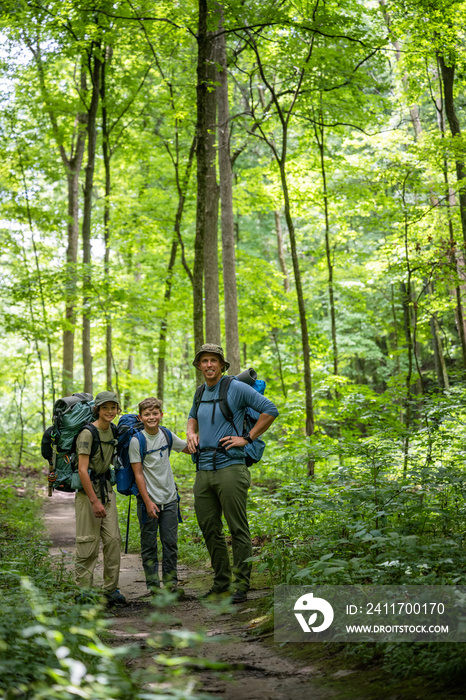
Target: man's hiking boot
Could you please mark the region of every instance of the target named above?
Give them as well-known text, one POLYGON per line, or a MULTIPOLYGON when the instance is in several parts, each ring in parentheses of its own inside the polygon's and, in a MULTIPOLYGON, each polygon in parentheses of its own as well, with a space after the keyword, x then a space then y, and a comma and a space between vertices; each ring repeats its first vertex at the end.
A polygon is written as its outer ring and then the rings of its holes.
POLYGON ((227 588, 228 589, 220 590, 210 589, 208 592, 200 596, 201 599, 220 600, 220 599, 228 597, 229 593, 229 589, 227 588))
POLYGON ((236 590, 231 597, 231 603, 234 604, 239 604, 243 603, 247 601, 247 593, 243 591, 239 590, 236 590))
POLYGON ((115 591, 108 592, 104 592, 107 599, 107 604, 110 606, 126 605, 127 603, 126 598, 122 595, 118 589, 113 590, 115 591))
POLYGON ((181 599, 185 597, 185 593, 184 589, 177 585, 174 585, 169 588, 170 592, 171 593, 177 595, 178 598, 181 599))

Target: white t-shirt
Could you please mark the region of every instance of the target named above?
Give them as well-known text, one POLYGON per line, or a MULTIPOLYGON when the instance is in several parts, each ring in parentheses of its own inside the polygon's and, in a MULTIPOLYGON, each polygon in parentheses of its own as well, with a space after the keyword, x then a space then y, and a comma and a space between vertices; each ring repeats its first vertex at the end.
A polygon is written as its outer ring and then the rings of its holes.
MULTIPOLYGON (((164 434, 159 428, 157 435, 151 435, 143 429, 142 434, 146 440, 146 451, 150 453, 145 456, 143 464, 143 473, 148 493, 152 500, 158 505, 167 504, 176 499, 176 490, 174 478, 169 459, 168 448, 161 450, 168 443, 164 434)), ((139 442, 137 437, 132 437, 129 449, 129 459, 132 464, 141 461, 141 456, 139 442)), ((187 442, 172 433, 173 441, 172 450, 180 452, 187 446, 187 442)))

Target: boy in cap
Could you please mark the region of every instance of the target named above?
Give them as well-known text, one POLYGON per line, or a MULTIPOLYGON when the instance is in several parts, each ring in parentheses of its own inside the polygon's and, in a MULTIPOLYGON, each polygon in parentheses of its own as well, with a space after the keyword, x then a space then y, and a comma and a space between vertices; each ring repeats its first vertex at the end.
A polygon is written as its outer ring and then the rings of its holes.
POLYGON ((118 589, 120 565, 120 549, 121 543, 115 494, 110 481, 110 470, 117 442, 112 427, 112 421, 121 410, 117 395, 109 390, 97 394, 92 411, 95 419, 77 435, 76 452, 78 456, 78 472, 83 488, 76 493, 75 507, 76 515, 76 582, 80 588, 91 588, 93 584, 93 574, 98 558, 101 539, 103 544, 103 589, 109 603, 115 605, 125 604, 126 600, 118 589), (98 441, 97 449, 92 450, 94 440, 98 441))
MULTIPOLYGON (((138 437, 134 436, 131 441, 129 449, 129 456, 139 491, 138 500, 138 515, 141 539, 141 554, 147 587, 152 593, 160 588, 158 565, 157 532, 159 533, 162 549, 162 577, 164 585, 180 595, 184 592, 178 587, 177 562, 178 500, 176 487, 169 457, 169 434, 167 429, 161 429, 160 424, 163 418, 162 402, 154 397, 149 397, 138 403, 139 417, 145 427, 141 432, 145 443, 143 460, 141 463, 141 449, 138 437)), ((171 433, 171 448, 177 452, 188 452, 186 441, 171 433)))

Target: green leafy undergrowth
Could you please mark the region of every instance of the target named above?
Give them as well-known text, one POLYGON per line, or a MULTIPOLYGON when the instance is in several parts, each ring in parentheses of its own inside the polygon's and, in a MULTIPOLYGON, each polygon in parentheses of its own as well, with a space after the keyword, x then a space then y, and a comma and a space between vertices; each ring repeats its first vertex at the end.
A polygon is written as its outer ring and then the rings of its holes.
MULTIPOLYGON (((13 483, 3 480, 0 486, 0 535, 2 546, 0 562, 0 694, 1 700, 56 698, 60 700, 83 698, 90 700, 121 699, 150 700, 161 697, 159 690, 163 686, 163 696, 167 698, 199 698, 190 681, 179 680, 180 668, 173 672, 168 665, 155 673, 150 673, 144 669, 136 674, 129 671, 127 662, 140 651, 137 647, 115 647, 106 643, 108 622, 105 618, 104 609, 98 604, 80 605, 73 603, 78 591, 64 566, 54 564, 49 556, 36 501, 32 491, 19 497, 13 483), (170 683, 177 676, 176 683, 170 683)), ((187 630, 181 642, 173 641, 173 648, 183 647, 190 634, 187 630)))

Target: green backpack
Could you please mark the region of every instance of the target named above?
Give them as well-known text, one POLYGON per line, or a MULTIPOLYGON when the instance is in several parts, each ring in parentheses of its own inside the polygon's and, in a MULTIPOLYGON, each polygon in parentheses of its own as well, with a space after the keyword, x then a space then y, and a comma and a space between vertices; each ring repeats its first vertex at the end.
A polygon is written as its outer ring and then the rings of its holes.
MULTIPOLYGON (((48 428, 43 435, 41 447, 42 456, 48 461, 50 466, 49 483, 49 496, 52 489, 63 492, 72 492, 80 488, 79 477, 77 479, 77 469, 75 449, 77 435, 88 424, 94 420, 92 409, 94 402, 93 396, 88 393, 76 393, 71 396, 60 399, 55 402, 53 410, 53 425, 48 428), (52 482, 52 473, 55 477, 52 482)), ((99 441, 93 440, 91 458, 99 447, 99 441)))

